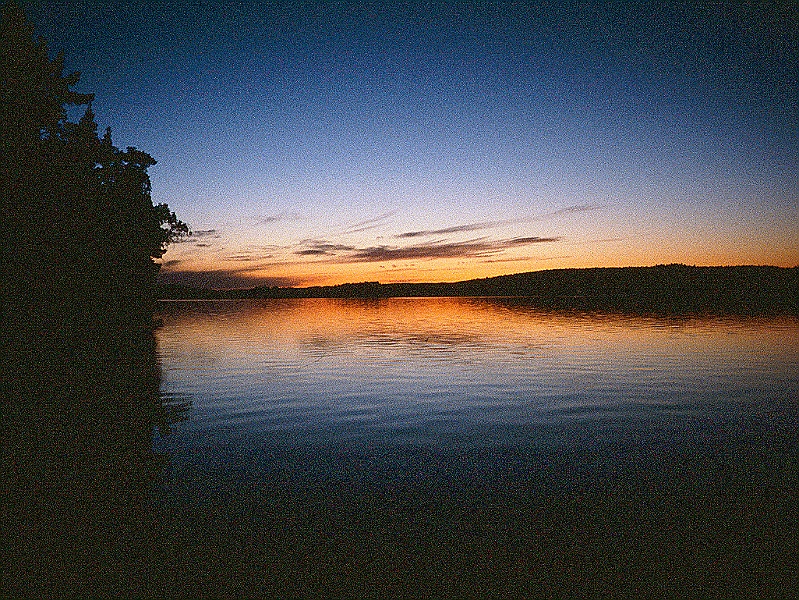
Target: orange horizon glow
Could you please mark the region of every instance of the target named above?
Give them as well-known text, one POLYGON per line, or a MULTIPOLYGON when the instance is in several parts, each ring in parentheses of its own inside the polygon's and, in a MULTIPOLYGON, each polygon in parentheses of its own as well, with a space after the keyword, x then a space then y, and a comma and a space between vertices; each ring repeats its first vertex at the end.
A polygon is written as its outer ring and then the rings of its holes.
MULTIPOLYGON (((186 285, 222 291, 266 286, 298 288, 320 287, 375 282, 386 285, 399 284, 451 283, 531 272, 562 269, 648 267, 666 264, 684 264, 690 266, 711 267, 760 266, 791 268, 799 268, 799 263, 749 262, 706 262, 663 261, 657 262, 631 264, 627 263, 595 264, 553 266, 513 270, 471 269, 430 269, 424 276, 418 271, 413 270, 402 277, 403 270, 389 276, 371 271, 354 271, 350 274, 327 274, 275 275, 271 272, 238 274, 239 279, 236 285, 197 285, 189 282, 206 280, 210 282, 214 281, 214 271, 202 271, 184 272, 179 276, 187 278, 186 285)), ((166 277, 164 282, 180 284, 180 280, 166 277)))
MULTIPOLYGON (((236 289, 271 286, 296 288, 366 282, 395 283, 446 283, 552 269, 606 267, 639 267, 669 264, 704 266, 766 265, 784 267, 799 266, 799 234, 791 208, 782 198, 775 198, 773 208, 759 210, 729 204, 720 209, 700 204, 672 207, 631 197, 607 198, 603 204, 587 192, 559 202, 529 200, 529 204, 512 212, 482 210, 468 214, 460 207, 444 214, 439 211, 443 198, 423 196, 411 207, 359 212, 344 207, 329 218, 312 212, 260 219, 233 216, 220 225, 211 214, 199 222, 205 227, 183 242, 171 247, 165 257, 160 281, 210 289, 236 289)), ((450 203, 466 206, 467 202, 455 199, 450 203)))
POLYGON ((770 253, 729 256, 713 253, 703 256, 666 253, 659 255, 646 253, 628 258, 610 255, 603 260, 579 259, 567 256, 548 259, 512 259, 487 262, 443 259, 437 260, 415 261, 409 264, 360 263, 326 264, 321 262, 301 264, 272 265, 268 267, 231 271, 229 263, 222 261, 185 260, 180 263, 181 271, 172 270, 168 264, 162 268, 161 280, 168 283, 178 283, 211 289, 243 289, 262 286, 295 287, 331 286, 351 283, 378 282, 382 284, 449 283, 536 271, 569 268, 649 267, 661 264, 684 264, 694 266, 733 266, 750 265, 784 267, 799 267, 799 256, 796 252, 770 253), (225 283, 225 278, 232 275, 235 279, 225 283))

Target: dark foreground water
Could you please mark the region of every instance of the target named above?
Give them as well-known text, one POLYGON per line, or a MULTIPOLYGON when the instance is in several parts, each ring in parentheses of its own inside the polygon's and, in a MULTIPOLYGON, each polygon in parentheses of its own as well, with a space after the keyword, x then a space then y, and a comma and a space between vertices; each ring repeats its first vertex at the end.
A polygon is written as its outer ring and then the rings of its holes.
POLYGON ((153 497, 169 557, 169 587, 190 594, 463 596, 509 597, 597 593, 643 596, 776 596, 793 594, 796 588, 799 391, 799 320, 792 318, 653 317, 542 312, 512 299, 389 299, 385 300, 295 300, 163 303, 157 337, 165 397, 193 402, 188 419, 155 441, 155 449, 170 456, 153 497))
POLYGON ((546 312, 512 299, 390 299, 386 300, 282 300, 226 302, 163 302, 159 310, 163 325, 155 332, 96 332, 78 339, 32 321, 25 334, 4 337, 2 441, 2 597, 155 597, 794 597, 799 585, 796 553, 799 525, 799 318, 671 317, 546 312))

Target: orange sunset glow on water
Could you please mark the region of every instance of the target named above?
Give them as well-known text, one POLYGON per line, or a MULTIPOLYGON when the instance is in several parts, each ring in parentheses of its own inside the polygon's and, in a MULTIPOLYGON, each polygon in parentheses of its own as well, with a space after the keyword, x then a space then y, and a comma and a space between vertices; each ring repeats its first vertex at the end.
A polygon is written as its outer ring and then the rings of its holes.
MULTIPOLYGON (((759 591, 783 590, 794 568, 794 529, 785 526, 786 510, 795 496, 795 434, 799 322, 795 316, 643 316, 639 314, 544 310, 521 298, 272 299, 164 301, 159 304, 160 327, 156 330, 165 396, 192 405, 190 417, 155 444, 173 457, 160 492, 172 519, 190 532, 179 541, 213 574, 218 556, 236 557, 235 583, 264 590, 264 564, 270 565, 268 585, 282 591, 297 569, 311 574, 306 589, 396 592, 423 589, 433 595, 469 596, 474 584, 463 576, 479 563, 477 582, 483 592, 549 591, 553 579, 569 598, 588 589, 635 591, 652 582, 677 595, 687 588, 707 590, 722 578, 755 597, 759 591), (737 566, 752 557, 764 566, 754 574, 737 566), (321 562, 307 557, 307 548, 320 549, 321 562), (336 580, 344 563, 359 566, 336 580), (266 534, 280 545, 261 543, 266 534)), ((182 577, 195 582, 195 562, 182 577)), ((218 590, 215 579, 202 585, 218 590)))
POLYGON ((705 347, 724 347, 730 352, 740 352, 739 363, 744 365, 756 357, 750 353, 752 347, 773 358, 781 356, 789 363, 799 341, 795 319, 788 317, 778 322, 770 321, 772 328, 762 328, 758 319, 734 317, 682 317, 660 318, 621 314, 556 312, 535 308, 521 299, 461 298, 394 298, 390 299, 337 299, 209 301, 194 305, 180 301, 162 303, 159 310, 165 326, 164 337, 169 338, 174 327, 198 352, 228 360, 254 352, 254 343, 263 346, 260 352, 301 356, 305 354, 345 352, 347 361, 364 360, 352 354, 353 349, 369 347, 368 339, 391 355, 393 347, 404 352, 414 345, 445 348, 466 355, 490 348, 512 349, 533 359, 537 348, 562 347, 561 351, 572 360, 576 355, 594 351, 614 361, 622 356, 626 345, 634 344, 641 355, 665 355, 676 352, 700 357, 705 347))

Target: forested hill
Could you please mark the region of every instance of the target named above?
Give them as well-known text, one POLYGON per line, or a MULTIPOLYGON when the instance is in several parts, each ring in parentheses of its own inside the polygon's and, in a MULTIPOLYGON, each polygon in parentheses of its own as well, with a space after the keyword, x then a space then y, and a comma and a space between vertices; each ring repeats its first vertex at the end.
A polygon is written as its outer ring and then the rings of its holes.
POLYGON ((451 283, 385 284, 374 282, 300 288, 261 287, 244 290, 208 290, 178 286, 161 286, 160 293, 162 299, 263 298, 367 298, 452 296, 498 296, 527 298, 533 304, 545 307, 563 309, 612 310, 674 314, 679 313, 799 314, 799 269, 761 266, 699 267, 680 265, 661 265, 652 267, 564 269, 538 271, 451 283))

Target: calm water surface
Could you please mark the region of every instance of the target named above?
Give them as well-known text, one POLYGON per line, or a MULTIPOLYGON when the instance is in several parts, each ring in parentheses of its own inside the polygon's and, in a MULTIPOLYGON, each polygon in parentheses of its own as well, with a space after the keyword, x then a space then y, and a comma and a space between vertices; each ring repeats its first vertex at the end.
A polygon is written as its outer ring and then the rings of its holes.
POLYGON ((797 412, 799 381, 799 321, 795 318, 657 317, 545 312, 515 299, 466 299, 296 300, 165 302, 159 307, 164 326, 157 331, 165 397, 191 399, 190 417, 155 444, 172 459, 163 476, 159 502, 191 512, 214 506, 215 524, 187 526, 178 516, 174 528, 199 541, 195 551, 214 564, 234 548, 261 548, 245 554, 239 591, 272 589, 331 592, 335 584, 360 594, 384 590, 394 576, 394 591, 419 591, 423 582, 453 594, 485 585, 510 595, 524 589, 541 591, 562 575, 568 584, 590 581, 599 591, 617 589, 619 582, 642 581, 657 593, 732 581, 742 593, 774 592, 780 581, 797 577, 779 546, 796 540, 797 412), (284 549, 263 556, 264 538, 283 540, 284 549), (210 531, 227 522, 224 535, 210 531))
POLYGON ((668 319, 610 315, 546 313, 512 300, 468 299, 390 299, 373 301, 312 299, 227 302, 171 302, 162 304, 163 327, 158 334, 166 394, 190 397, 194 407, 185 433, 219 436, 247 433, 294 441, 346 443, 350 438, 390 443, 411 442, 422 444, 503 442, 507 436, 545 424, 562 425, 570 422, 663 425, 687 419, 726 419, 745 411, 765 411, 795 399, 799 378, 799 324, 796 319, 676 318, 668 319))

